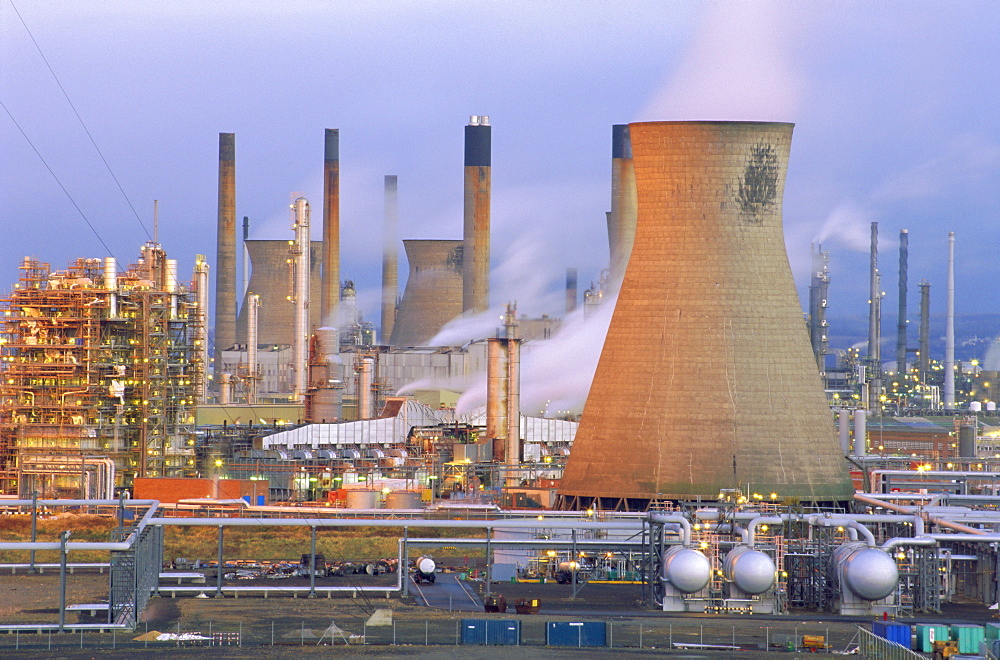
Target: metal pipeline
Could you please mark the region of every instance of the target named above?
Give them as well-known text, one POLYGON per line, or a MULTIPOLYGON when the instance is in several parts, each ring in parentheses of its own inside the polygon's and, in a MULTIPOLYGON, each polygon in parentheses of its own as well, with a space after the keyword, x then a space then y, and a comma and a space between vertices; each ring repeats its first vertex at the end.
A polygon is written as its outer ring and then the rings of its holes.
POLYGON ((689 547, 691 543, 691 525, 685 516, 678 515, 649 514, 649 522, 671 523, 675 523, 681 526, 682 532, 682 543, 685 547, 689 547))
POLYGON ((856 530, 859 535, 863 536, 866 543, 869 547, 876 547, 876 543, 875 538, 872 532, 858 521, 843 517, 835 518, 818 515, 813 515, 806 518, 810 525, 821 527, 829 527, 833 526, 842 527, 847 527, 851 529, 856 530))
POLYGON ((793 518, 787 514, 784 516, 759 516, 750 521, 747 527, 747 536, 746 540, 748 547, 753 548, 755 544, 756 528, 762 524, 775 524, 779 525, 793 518))
POLYGON ((918 507, 908 507, 883 501, 871 496, 858 493, 854 496, 857 501, 874 506, 879 507, 920 518, 929 523, 963 533, 976 535, 986 533, 981 530, 938 518, 931 517, 924 513, 918 513, 918 507))

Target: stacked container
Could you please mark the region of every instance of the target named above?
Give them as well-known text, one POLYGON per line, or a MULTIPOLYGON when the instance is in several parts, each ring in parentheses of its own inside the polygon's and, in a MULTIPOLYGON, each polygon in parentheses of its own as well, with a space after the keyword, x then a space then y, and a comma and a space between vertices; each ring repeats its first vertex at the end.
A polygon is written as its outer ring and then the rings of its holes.
POLYGON ((933 644, 936 641, 948 641, 950 637, 948 626, 935 624, 916 624, 917 650, 926 653, 930 653, 934 651, 933 644))
POLYGON ((958 641, 958 647, 959 653, 966 654, 978 654, 980 643, 985 640, 985 631, 984 627, 979 625, 959 624, 951 625, 951 631, 952 639, 958 641))
POLYGON ((912 649, 911 629, 909 625, 897 622, 891 622, 875 621, 873 624, 873 633, 877 636, 901 645, 907 649, 912 649))

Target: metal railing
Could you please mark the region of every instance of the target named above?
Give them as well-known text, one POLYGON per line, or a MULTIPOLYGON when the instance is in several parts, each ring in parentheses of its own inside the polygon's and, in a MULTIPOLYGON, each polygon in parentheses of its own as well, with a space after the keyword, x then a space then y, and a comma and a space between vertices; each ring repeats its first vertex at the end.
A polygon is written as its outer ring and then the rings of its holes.
POLYGON ((863 627, 858 626, 858 644, 860 655, 869 660, 926 660, 926 656, 908 649, 901 645, 878 636, 863 627))

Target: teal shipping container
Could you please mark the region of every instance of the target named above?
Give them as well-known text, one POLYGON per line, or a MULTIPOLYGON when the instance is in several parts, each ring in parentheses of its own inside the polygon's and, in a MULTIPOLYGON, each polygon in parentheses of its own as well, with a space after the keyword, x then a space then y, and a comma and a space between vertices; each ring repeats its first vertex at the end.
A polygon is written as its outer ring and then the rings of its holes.
POLYGON ((949 628, 945 625, 931 624, 916 624, 915 628, 916 636, 916 650, 926 653, 933 653, 933 645, 934 641, 946 641, 950 640, 949 628))
POLYGON ((985 624, 985 640, 991 640, 1000 639, 1000 623, 989 622, 985 624))
POLYGON ((962 654, 974 654, 979 652, 979 643, 985 640, 985 630, 983 626, 962 624, 956 624, 951 626, 951 632, 952 638, 958 642, 958 651, 962 654))

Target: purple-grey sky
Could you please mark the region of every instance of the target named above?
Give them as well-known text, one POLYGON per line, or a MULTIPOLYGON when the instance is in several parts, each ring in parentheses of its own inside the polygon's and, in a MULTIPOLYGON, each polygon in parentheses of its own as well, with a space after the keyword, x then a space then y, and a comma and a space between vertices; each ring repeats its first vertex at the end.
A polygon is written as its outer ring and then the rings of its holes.
MULTIPOLYGON (((957 232, 957 305, 960 313, 994 313, 1000 193, 1000 41, 1000 3, 991 0, 942 2, 474 2, 240 2, 0 0, 0 98, 120 262, 132 263, 146 237, 21 23, 22 17, 150 232, 154 198, 160 201, 160 241, 188 280, 195 253, 215 256, 218 132, 237 135, 237 214, 251 216, 251 238, 291 238, 288 206, 295 192, 310 198, 317 218, 321 208, 323 129, 341 129, 342 276, 356 281, 368 319, 378 320, 383 174, 398 174, 401 238, 461 238, 463 127, 470 114, 489 114, 493 125, 493 302, 517 299, 522 312, 561 315, 564 268, 576 265, 584 288, 608 259, 604 213, 610 206, 610 125, 640 120, 693 119, 776 120, 796 122, 784 211, 789 254, 800 289, 808 282, 809 243, 819 237, 832 253, 831 315, 866 313, 868 222, 880 221, 886 310, 895 309, 896 235, 909 228, 911 292, 923 277, 944 291, 947 231, 957 232)), ((29 254, 62 269, 70 259, 107 253, 6 113, 0 110, 0 214, 7 232, 0 246, 0 282, 16 282, 19 258, 29 254)))

